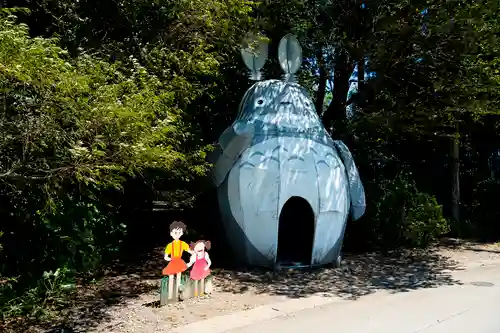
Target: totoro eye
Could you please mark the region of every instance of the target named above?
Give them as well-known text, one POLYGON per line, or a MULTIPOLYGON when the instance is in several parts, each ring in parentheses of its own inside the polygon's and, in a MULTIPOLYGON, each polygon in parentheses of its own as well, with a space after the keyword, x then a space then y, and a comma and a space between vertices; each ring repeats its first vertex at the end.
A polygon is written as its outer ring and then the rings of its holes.
POLYGON ((259 98, 258 100, 257 98, 256 104, 260 106, 264 104, 264 99, 263 98, 259 98))

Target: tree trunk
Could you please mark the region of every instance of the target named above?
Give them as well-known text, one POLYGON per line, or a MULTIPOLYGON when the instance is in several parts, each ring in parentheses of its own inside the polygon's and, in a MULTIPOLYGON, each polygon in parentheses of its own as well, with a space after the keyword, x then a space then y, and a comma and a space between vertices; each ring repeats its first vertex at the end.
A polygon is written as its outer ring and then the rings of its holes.
POLYGON ((460 170, 460 147, 459 136, 458 134, 452 138, 451 156, 452 158, 452 205, 451 209, 452 217, 456 223, 460 223, 460 176, 459 178, 460 170))
POLYGON ((317 59, 319 68, 319 76, 318 89, 316 95, 315 105, 316 111, 321 118, 323 113, 323 109, 324 101, 326 93, 326 86, 327 82, 328 74, 326 67, 325 60, 322 53, 323 51, 321 46, 317 55, 317 59))
POLYGON ((359 98, 358 97, 359 105, 360 106, 362 106, 365 102, 365 97, 364 99, 365 93, 364 88, 365 68, 365 64, 363 54, 361 50, 360 52, 360 57, 358 58, 357 65, 358 69, 357 76, 358 86, 357 90, 359 98))
POLYGON ((347 96, 349 88, 349 79, 353 69, 353 63, 349 59, 344 49, 336 56, 334 75, 334 89, 332 93, 332 101, 323 115, 322 120, 325 127, 328 130, 332 133, 334 128, 338 133, 342 131, 346 116, 347 96))

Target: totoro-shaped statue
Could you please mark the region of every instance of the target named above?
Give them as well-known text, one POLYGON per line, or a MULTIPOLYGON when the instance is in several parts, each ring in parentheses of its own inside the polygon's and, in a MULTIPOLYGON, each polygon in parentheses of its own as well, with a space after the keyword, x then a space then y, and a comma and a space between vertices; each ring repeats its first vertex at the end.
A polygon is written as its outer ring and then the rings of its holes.
POLYGON ((294 35, 286 35, 281 41, 278 49, 279 63, 285 74, 283 80, 261 80, 260 70, 263 66, 267 57, 267 44, 258 41, 257 51, 242 49, 242 57, 256 83, 247 90, 242 100, 234 123, 221 134, 218 143, 219 147, 212 174, 214 182, 218 189, 218 200, 225 229, 231 250, 239 261, 248 265, 263 266, 274 268, 283 263, 303 264, 308 266, 329 264, 340 265, 342 242, 349 214, 354 221, 363 215, 366 208, 364 190, 351 154, 343 142, 332 140, 324 127, 306 90, 294 81, 294 75, 300 67, 302 59, 301 48, 294 35))

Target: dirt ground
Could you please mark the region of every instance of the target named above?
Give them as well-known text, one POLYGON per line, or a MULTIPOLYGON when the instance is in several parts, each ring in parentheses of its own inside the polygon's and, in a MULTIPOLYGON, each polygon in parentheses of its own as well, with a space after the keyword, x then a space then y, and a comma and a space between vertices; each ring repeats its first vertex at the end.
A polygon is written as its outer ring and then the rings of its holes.
MULTIPOLYGON (((105 277, 99 282, 91 286, 79 287, 72 306, 68 307, 57 321, 41 327, 22 328, 22 332, 60 332, 133 333, 146 332, 150 333, 169 332, 172 328, 212 317, 250 309, 261 305, 283 301, 288 299, 317 295, 355 299, 382 289, 398 292, 421 288, 426 288, 457 283, 448 272, 463 269, 471 263, 486 263, 491 260, 500 260, 500 244, 483 245, 467 243, 458 243, 452 240, 441 246, 426 251, 409 251, 382 256, 376 254, 346 255, 341 269, 326 268, 305 272, 291 271, 283 271, 275 275, 270 272, 252 270, 246 271, 238 271, 214 270, 214 292, 210 295, 158 308, 159 290, 158 268, 163 265, 160 248, 145 259, 141 267, 134 267, 133 272, 128 272, 125 264, 119 265, 108 271, 105 277)), ((20 330, 12 328, 11 332, 20 330)))

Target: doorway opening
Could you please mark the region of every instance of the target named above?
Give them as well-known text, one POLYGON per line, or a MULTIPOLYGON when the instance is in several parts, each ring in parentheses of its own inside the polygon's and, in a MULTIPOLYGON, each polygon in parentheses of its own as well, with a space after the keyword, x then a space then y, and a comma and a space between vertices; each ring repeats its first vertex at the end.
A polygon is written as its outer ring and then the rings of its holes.
POLYGON ((310 265, 312 261, 312 254, 314 238, 315 222, 315 218, 314 213, 309 203, 303 198, 295 196, 287 200, 282 209, 279 216, 278 239, 277 262, 282 265, 289 265, 293 266, 302 265, 310 265))

